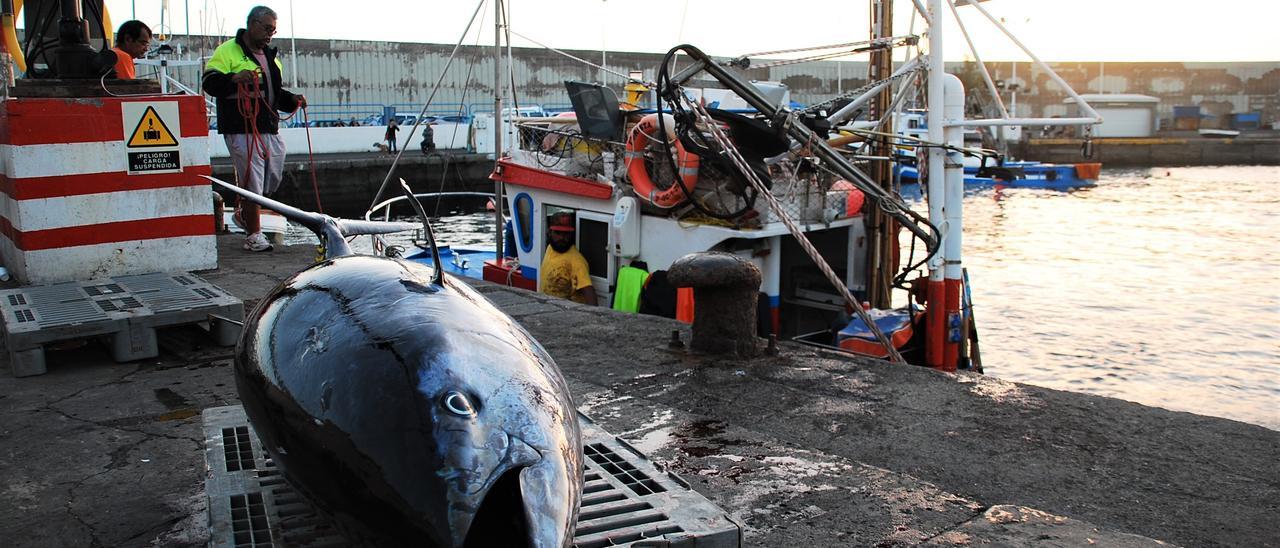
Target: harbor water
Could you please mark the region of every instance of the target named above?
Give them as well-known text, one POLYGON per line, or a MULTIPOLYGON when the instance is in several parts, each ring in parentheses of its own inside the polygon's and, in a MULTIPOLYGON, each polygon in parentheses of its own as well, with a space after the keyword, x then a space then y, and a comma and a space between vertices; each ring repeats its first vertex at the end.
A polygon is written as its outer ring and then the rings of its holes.
MULTIPOLYGON (((965 194, 964 263, 970 274, 982 355, 987 374, 1008 380, 1123 399, 1173 410, 1223 417, 1280 430, 1280 247, 1273 238, 1280 230, 1280 169, 1271 165, 1105 170, 1096 186, 1067 192, 986 187, 965 194)), ((492 213, 475 212, 484 201, 444 204, 434 224, 441 243, 457 245, 491 245, 493 230, 492 213)))
POLYGON ((1269 166, 1228 166, 1105 171, 1095 187, 1068 192, 992 189, 972 193, 965 198, 965 264, 969 271, 986 373, 1000 378, 1066 390, 1114 397, 1169 409, 1223 417, 1280 429, 1280 246, 1274 239, 1280 228, 1280 168, 1269 166))

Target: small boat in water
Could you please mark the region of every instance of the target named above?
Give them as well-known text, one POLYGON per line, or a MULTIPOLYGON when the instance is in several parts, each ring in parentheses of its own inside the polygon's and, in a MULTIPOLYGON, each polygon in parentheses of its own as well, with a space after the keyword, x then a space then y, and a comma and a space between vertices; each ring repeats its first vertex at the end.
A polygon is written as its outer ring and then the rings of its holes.
MULTIPOLYGON (((1064 190, 1095 185, 1101 171, 1101 162, 1087 162, 1068 164, 1056 164, 1022 160, 1009 160, 997 151, 985 148, 983 134, 975 130, 967 130, 964 135, 967 152, 964 158, 964 182, 966 186, 997 186, 1009 188, 1020 188, 1064 190)), ((895 147, 895 172, 903 185, 917 184, 920 179, 914 144, 925 139, 928 129, 924 114, 920 112, 907 112, 896 118, 898 133, 906 140, 895 147)))
POLYGON ((1218 138, 1234 138, 1239 136, 1241 132, 1236 130, 1220 129, 1199 129, 1198 134, 1203 137, 1218 138))
MULTIPOLYGON (((1095 185, 1101 171, 1101 163, 1052 164, 1029 161, 1004 161, 1000 165, 991 167, 965 167, 964 182, 966 186, 998 186, 1010 188, 1025 188, 1059 190, 1064 190, 1095 185)), ((900 177, 903 185, 918 184, 919 176, 916 165, 901 163, 896 166, 896 171, 900 177)))

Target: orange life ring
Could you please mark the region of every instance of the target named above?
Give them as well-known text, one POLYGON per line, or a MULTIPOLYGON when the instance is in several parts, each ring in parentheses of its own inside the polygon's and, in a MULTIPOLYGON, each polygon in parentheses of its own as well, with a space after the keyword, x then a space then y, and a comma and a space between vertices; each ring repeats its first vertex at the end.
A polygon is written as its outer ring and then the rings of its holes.
MULTIPOLYGON (((673 207, 685 201, 685 195, 680 186, 675 184, 664 190, 659 190, 653 182, 643 160, 643 154, 659 129, 658 114, 648 114, 629 133, 626 145, 626 158, 629 179, 637 195, 654 205, 663 208, 673 207)), ((697 183, 700 158, 696 155, 687 152, 676 137, 674 117, 663 113, 667 140, 675 145, 679 175, 686 189, 692 190, 697 183)))

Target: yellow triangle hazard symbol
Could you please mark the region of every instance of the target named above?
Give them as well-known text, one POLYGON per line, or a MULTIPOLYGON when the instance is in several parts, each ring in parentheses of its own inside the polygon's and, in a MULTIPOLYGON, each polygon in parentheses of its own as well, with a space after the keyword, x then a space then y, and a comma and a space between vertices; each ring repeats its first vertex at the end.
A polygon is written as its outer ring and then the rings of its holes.
POLYGON ((137 126, 133 131, 127 144, 127 148, 152 147, 165 147, 178 146, 178 142, 173 134, 167 127, 152 105, 148 106, 144 112, 137 126))

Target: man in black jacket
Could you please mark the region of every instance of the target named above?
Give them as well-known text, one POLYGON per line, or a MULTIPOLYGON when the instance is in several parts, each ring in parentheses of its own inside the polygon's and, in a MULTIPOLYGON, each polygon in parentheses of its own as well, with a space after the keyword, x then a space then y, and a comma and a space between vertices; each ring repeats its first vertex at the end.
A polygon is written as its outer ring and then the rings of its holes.
MULTIPOLYGON (((246 28, 238 30, 235 38, 220 45, 209 60, 202 78, 202 89, 216 99, 218 132, 223 134, 241 187, 265 195, 270 195, 277 190, 283 175, 285 144, 278 134, 280 110, 291 113, 306 106, 305 96, 292 94, 282 87, 282 65, 277 56, 278 48, 270 47, 271 37, 276 33, 277 14, 267 6, 255 6, 248 14, 246 28)), ((252 251, 270 251, 273 247, 261 232, 260 211, 257 205, 244 201, 238 206, 234 221, 248 233, 243 248, 252 251)))

